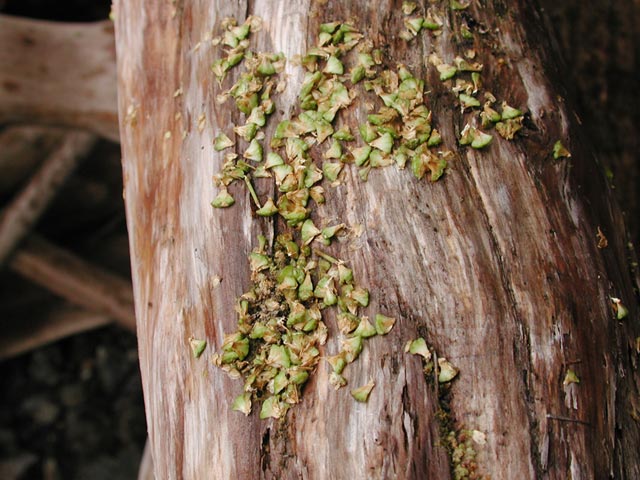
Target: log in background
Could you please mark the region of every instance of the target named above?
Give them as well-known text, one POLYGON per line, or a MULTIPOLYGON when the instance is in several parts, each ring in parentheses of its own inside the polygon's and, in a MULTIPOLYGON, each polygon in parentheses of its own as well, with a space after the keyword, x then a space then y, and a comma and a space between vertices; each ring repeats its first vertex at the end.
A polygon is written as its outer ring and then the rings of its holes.
MULTIPOLYGON (((118 1, 116 27, 125 190, 130 232, 141 366, 149 429, 156 470, 171 478, 247 478, 448 477, 449 467, 437 424, 438 395, 424 380, 418 360, 402 353, 403 342, 420 334, 462 370, 452 388, 450 407, 457 426, 486 431, 488 444, 478 450, 481 469, 494 478, 603 478, 634 478, 639 475, 638 426, 633 417, 639 382, 632 341, 638 334, 637 313, 621 216, 611 202, 604 176, 574 115, 566 107, 559 68, 543 22, 536 9, 521 2, 487 2, 470 10, 479 22, 498 28, 491 36, 497 49, 477 43, 487 89, 518 106, 526 105, 531 117, 525 137, 511 144, 498 138, 486 152, 461 150, 442 182, 427 186, 392 168, 373 173, 364 185, 348 170, 342 187, 328 192, 326 205, 318 210, 317 225, 336 218, 367 227, 355 250, 337 246, 333 252, 350 261, 357 276, 373 293, 371 312, 384 311, 401 319, 388 338, 372 340, 360 360, 349 368, 350 385, 360 385, 372 378, 378 383, 367 405, 356 405, 346 393, 332 391, 322 366, 305 389, 303 400, 282 423, 245 418, 229 409, 229 401, 241 387, 204 360, 191 359, 186 339, 206 336, 211 346, 219 346, 224 333, 234 330, 235 318, 232 301, 249 283, 245 257, 259 232, 273 237, 273 223, 252 217, 248 198, 237 192, 233 209, 213 212, 208 205, 215 192, 209 180, 222 160, 212 149, 213 136, 241 120, 232 110, 217 107, 210 66, 217 52, 194 46, 225 16, 260 15, 266 24, 251 47, 259 51, 284 51, 289 58, 313 43, 318 23, 352 18, 374 40, 389 47, 391 65, 400 60, 419 75, 424 55, 433 49, 447 59, 455 49, 447 32, 432 44, 427 35, 407 49, 391 32, 401 29, 398 4, 351 2, 351 10, 332 2, 271 2, 199 2, 153 5, 118 1), (581 382, 577 393, 578 411, 568 410, 562 381, 568 364, 578 361, 581 382), (623 297, 630 308, 630 320, 622 323, 612 320, 609 296, 623 297), (573 159, 552 162, 549 151, 557 138, 566 138, 573 159), (598 225, 609 237, 609 248, 598 251, 595 236, 598 225), (548 416, 576 417, 588 424, 551 420, 548 416), (208 120, 202 133, 196 127, 196 120, 203 112, 208 120), (125 115, 132 104, 138 115, 134 126, 125 115), (224 280, 216 289, 211 282, 217 274, 224 280), (181 86, 185 92, 180 99, 172 95, 181 86)), ((427 76, 435 122, 452 150, 461 120, 452 107, 453 100, 430 69, 427 76)), ((297 77, 289 65, 289 88, 278 100, 278 109, 288 113, 294 107, 297 77)), ((335 351, 335 340, 328 343, 326 351, 335 351)), ((272 187, 258 183, 263 195, 272 187)))

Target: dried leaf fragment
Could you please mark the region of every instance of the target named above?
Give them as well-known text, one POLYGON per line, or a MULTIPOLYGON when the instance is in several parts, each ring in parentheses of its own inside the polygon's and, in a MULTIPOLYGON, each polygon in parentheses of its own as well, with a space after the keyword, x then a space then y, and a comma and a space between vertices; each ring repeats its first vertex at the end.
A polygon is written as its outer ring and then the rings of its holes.
POLYGON ((263 157, 263 151, 262 146, 256 138, 253 138, 250 143, 246 151, 244 152, 243 157, 256 162, 261 162, 263 157))
POLYGON ((482 445, 486 444, 486 435, 485 433, 478 430, 474 430, 471 432, 472 440, 477 444, 482 445))
POLYGON ((523 116, 498 122, 496 125, 496 129, 501 136, 507 140, 512 140, 517 132, 521 130, 523 126, 523 116))
POLYGON ((338 75, 342 75, 344 72, 344 67, 341 61, 336 57, 332 55, 328 59, 324 71, 326 73, 338 75))
POLYGON ((401 8, 404 15, 410 15, 414 12, 417 7, 417 6, 416 2, 408 1, 403 1, 402 6, 401 8))
POLYGON ((491 143, 493 136, 476 129, 474 133, 473 139, 471 143, 471 147, 475 149, 481 149, 487 146, 491 143))
POLYGON ((628 311, 626 307, 624 306, 619 298, 611 297, 611 300, 614 311, 618 320, 622 320, 628 316, 628 311))
POLYGON ((360 322, 357 327, 353 334, 354 335, 362 337, 364 339, 369 338, 377 334, 376 329, 370 322, 367 316, 361 318, 360 322))
POLYGON ((445 383, 449 382, 455 378, 460 371, 444 358, 442 357, 438 359, 439 374, 438 379, 439 383, 445 383))
POLYGON ((420 337, 412 341, 408 341, 405 346, 405 352, 413 354, 422 356, 425 362, 429 362, 432 356, 431 352, 428 347, 424 338, 420 337))
POLYGON ((240 411, 247 416, 250 414, 252 405, 251 398, 251 393, 245 392, 235 398, 232 404, 232 409, 236 411, 240 411))
POLYGON ((449 80, 455 76, 457 72, 457 68, 451 65, 442 63, 442 64, 437 65, 437 69, 440 74, 440 80, 443 81, 449 80))
POLYGON ((207 344, 206 340, 202 339, 196 339, 192 337, 189 341, 194 359, 195 358, 199 358, 202 354, 205 349, 207 344))
POLYGON ((306 245, 310 244, 316 236, 317 236, 322 232, 315 225, 311 219, 306 219, 302 225, 301 230, 301 236, 303 244, 306 245))
POLYGON ((572 383, 580 384, 580 381, 577 375, 573 370, 569 369, 568 369, 566 373, 565 377, 563 381, 563 385, 566 386, 572 383))
POLYGON ((210 204, 215 208, 225 208, 234 205, 235 201, 225 188, 220 191, 216 197, 210 204))
POLYGON ((469 7, 471 1, 467 0, 451 0, 450 5, 451 10, 457 11, 458 10, 463 10, 469 7))
POLYGON ((597 246, 597 248, 602 249, 606 248, 608 245, 608 241, 601 229, 599 225, 597 228, 597 232, 596 237, 598 241, 597 246))
POLYGON ((347 363, 344 357, 344 353, 340 353, 333 356, 327 357, 327 361, 331 366, 334 373, 341 374, 345 367, 347 363))
POLYGON ((374 381, 370 381, 370 382, 363 386, 352 390, 350 392, 354 399, 359 402, 366 403, 368 400, 370 394, 375 385, 374 381))
POLYGON ((388 334, 395 324, 397 319, 380 314, 376 314, 375 319, 375 328, 378 335, 384 335, 388 334))
POLYGON ((260 419, 273 418, 280 418, 284 412, 284 410, 277 397, 278 396, 271 396, 264 401, 261 408, 260 415, 260 419))
POLYGON ((519 110, 513 107, 509 106, 506 102, 502 102, 502 112, 501 116, 502 120, 514 119, 515 118, 523 116, 523 113, 519 110))
POLYGON ((335 371, 330 373, 329 379, 329 383, 337 390, 347 384, 347 380, 341 375, 335 371))
POLYGON ((567 158, 571 157, 571 153, 566 149, 560 140, 559 140, 555 142, 553 149, 553 153, 554 159, 567 158))
POLYGON ((270 196, 260 209, 256 210, 256 214, 264 217, 271 216, 278 212, 278 210, 272 198, 270 196))
POLYGON ((465 109, 467 108, 480 107, 480 103, 479 100, 472 96, 462 93, 459 96, 460 101, 463 108, 465 109))
POLYGON ((216 151, 220 151, 233 146, 234 142, 223 132, 222 132, 215 138, 214 143, 214 148, 216 151))

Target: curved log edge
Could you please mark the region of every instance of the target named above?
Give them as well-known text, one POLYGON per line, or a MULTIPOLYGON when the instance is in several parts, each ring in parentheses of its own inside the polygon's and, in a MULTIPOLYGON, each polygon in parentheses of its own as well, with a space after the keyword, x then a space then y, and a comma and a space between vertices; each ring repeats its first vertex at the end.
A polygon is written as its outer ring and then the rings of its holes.
POLYGON ((0 123, 33 123, 80 128, 90 130, 103 137, 118 142, 115 58, 113 26, 110 21, 83 24, 58 23, 0 15, 0 80, 0 123))
MULTIPOLYGON (((628 268, 623 225, 589 147, 559 94, 557 67, 538 10, 524 2, 489 1, 469 7, 467 14, 490 33, 473 45, 483 63, 486 89, 529 112, 524 134, 512 143, 497 137, 486 150, 458 149, 456 139, 464 122, 453 97, 424 59, 433 51, 450 62, 459 49, 455 33, 459 17, 439 2, 446 24, 440 37, 421 36, 408 46, 397 34, 403 26, 400 9, 391 2, 296 2, 185 2, 153 4, 139 0, 115 2, 120 124, 141 368, 154 468, 165 478, 449 478, 450 467, 437 415, 441 405, 435 388, 424 381, 420 361, 403 353, 404 341, 420 335, 461 369, 447 402, 457 429, 470 428, 486 433, 486 444, 477 448, 481 473, 496 478, 637 478, 640 474, 638 404, 640 384, 634 340, 639 334, 637 302, 628 268), (260 421, 255 414, 245 418, 228 407, 242 387, 205 360, 235 326, 234 301, 248 286, 247 256, 260 232, 271 238, 277 227, 271 221, 253 218, 249 197, 235 190, 236 206, 223 211, 209 209, 215 190, 209 179, 221 166, 222 155, 213 151, 213 137, 243 122, 235 110, 216 105, 217 86, 209 67, 220 54, 209 40, 223 17, 245 18, 249 13, 263 17, 264 27, 250 47, 256 51, 282 51, 289 59, 314 45, 319 22, 350 20, 378 45, 386 46, 390 67, 399 61, 426 81, 433 116, 448 148, 458 152, 444 179, 431 186, 391 167, 373 172, 365 184, 347 167, 341 187, 327 189, 327 202, 313 219, 320 226, 336 219, 366 227, 357 243, 336 245, 331 251, 350 262, 359 278, 373 292, 368 314, 384 310, 400 320, 386 339, 374 339, 350 372, 350 385, 362 385, 372 377, 378 384, 367 404, 355 404, 345 391, 333 392, 323 365, 305 388, 302 402, 282 421, 260 421), (189 337, 206 338, 210 346, 199 360, 191 358, 189 337), (630 313, 624 321, 613 319, 610 297, 622 298, 630 313), (550 152, 560 138, 573 156, 555 161, 550 152), (578 372, 580 384, 562 385, 569 367, 578 372), (610 241, 606 249, 596 247, 598 226, 610 241)), ((287 91, 276 100, 277 111, 266 133, 294 108, 302 71, 289 62, 287 91)), ((355 127, 367 112, 351 110, 344 120, 355 127)), ((274 188, 266 181, 255 186, 262 196, 274 188)), ((329 340, 325 352, 336 352, 336 340, 329 340)))

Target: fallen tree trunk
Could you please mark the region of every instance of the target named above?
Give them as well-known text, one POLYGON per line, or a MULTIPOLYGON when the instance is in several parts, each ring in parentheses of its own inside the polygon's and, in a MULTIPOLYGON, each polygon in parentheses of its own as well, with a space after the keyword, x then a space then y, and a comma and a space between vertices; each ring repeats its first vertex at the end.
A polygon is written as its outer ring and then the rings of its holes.
POLYGON ((58 23, 0 15, 0 44, 4 46, 0 51, 0 123, 33 123, 71 127, 90 130, 103 137, 114 141, 118 140, 113 29, 110 21, 82 24, 58 23))
MULTIPOLYGON (((562 94, 561 75, 538 10, 522 0, 505 5, 498 0, 463 8, 464 2, 434 2, 443 22, 435 31, 407 41, 401 11, 391 3, 333 2, 186 3, 154 5, 139 1, 115 2, 120 124, 141 369, 155 474, 164 478, 531 478, 637 478, 640 474, 639 427, 638 313, 621 215, 612 203, 604 177, 562 94), (304 389, 301 402, 279 420, 259 420, 255 413, 245 418, 228 405, 243 388, 207 361, 190 356, 189 338, 207 339, 206 359, 236 327, 233 299, 249 288, 248 252, 256 246, 259 232, 271 240, 287 226, 281 221, 254 217, 250 196, 233 185, 234 207, 216 211, 207 205, 217 192, 209 180, 221 167, 224 155, 213 150, 213 138, 245 122, 232 106, 216 103, 216 98, 235 78, 219 87, 210 67, 221 54, 211 41, 224 17, 235 16, 241 23, 248 12, 263 18, 263 29, 252 37, 251 51, 281 51, 290 59, 315 45, 319 23, 349 20, 385 52, 385 65, 405 64, 414 75, 425 80, 429 107, 446 149, 455 152, 443 179, 430 185, 392 167, 372 171, 365 184, 348 165, 335 189, 326 183, 326 203, 311 214, 316 226, 345 222, 362 235, 327 248, 331 255, 347 260, 361 284, 371 288, 371 302, 364 314, 384 313, 399 319, 389 335, 372 339, 348 372, 349 388, 374 380, 376 384, 367 404, 356 404, 344 390, 333 391, 323 362, 304 389), (452 93, 453 81, 440 80, 457 55, 482 62, 482 89, 527 113, 515 140, 509 141, 494 133, 491 144, 480 149, 459 146, 473 101, 452 93), (461 370, 457 379, 440 385, 424 375, 420 360, 403 352, 404 343, 419 336, 461 370), (621 298, 629 314, 616 319, 611 298, 621 298), (551 153, 559 139, 571 151, 551 153), (457 444, 474 451, 466 457, 457 444)), ((266 129, 268 140, 280 120, 294 116, 303 69, 288 62, 286 89, 275 98, 276 110, 266 129)), ((355 133, 368 112, 365 105, 342 112, 342 120, 355 133)), ((329 313, 329 340, 322 353, 330 356, 339 349, 337 330, 329 313)), ((275 192, 270 181, 256 181, 258 199, 275 192)), ((321 152, 310 153, 319 165, 321 152)))

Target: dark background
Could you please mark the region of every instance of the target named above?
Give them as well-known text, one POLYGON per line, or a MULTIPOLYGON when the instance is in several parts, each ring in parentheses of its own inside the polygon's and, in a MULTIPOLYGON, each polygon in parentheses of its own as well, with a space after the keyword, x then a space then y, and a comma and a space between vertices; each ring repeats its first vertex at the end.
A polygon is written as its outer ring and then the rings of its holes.
MULTIPOLYGON (((135 479, 146 436, 144 412, 134 336, 116 327, 108 327, 66 339, 0 364, 0 480, 25 479, 135 479)), ((573 102, 588 137, 592 139, 602 166, 612 178, 611 185, 626 216, 630 240, 637 243, 639 231, 639 175, 637 126, 640 122, 638 95, 640 84, 638 73, 640 5, 636 0, 539 0, 547 12, 565 69, 564 86, 573 102)), ((91 154, 91 162, 86 162, 79 168, 39 223, 38 232, 101 266, 128 278, 129 268, 122 189, 119 146, 101 141, 91 154), (91 202, 86 199, 86 185, 91 187, 91 202)), ((107 18, 111 2, 71 0, 0 0, 0 12, 8 14, 59 21, 93 21, 107 18)), ((9 272, 0 272, 0 319, 23 312, 25 304, 34 305, 51 301, 51 294, 22 280, 9 272)), ((0 198, 3 203, 11 198, 0 198)))

